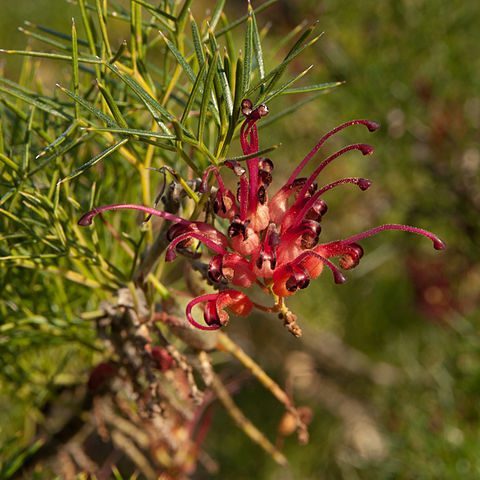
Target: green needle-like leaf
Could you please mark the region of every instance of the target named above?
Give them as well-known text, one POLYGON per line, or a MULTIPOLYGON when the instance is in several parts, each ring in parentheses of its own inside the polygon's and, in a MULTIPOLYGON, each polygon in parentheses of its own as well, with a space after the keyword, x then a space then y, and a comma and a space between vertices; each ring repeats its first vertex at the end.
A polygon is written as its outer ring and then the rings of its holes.
MULTIPOLYGON (((79 81, 78 58, 78 51, 77 34, 74 20, 72 17, 72 56, 73 78, 73 91, 78 97, 79 93, 79 81)), ((75 101, 74 109, 75 115, 75 119, 79 119, 80 114, 79 109, 79 103, 75 101)))
POLYGON ((249 2, 249 10, 251 15, 252 21, 252 26, 253 38, 252 36, 253 44, 253 49, 257 64, 259 72, 260 79, 263 79, 265 75, 265 71, 261 41, 256 20, 255 15, 249 2))
POLYGON ((110 117, 105 114, 90 103, 85 100, 71 91, 57 84, 57 87, 61 89, 64 93, 70 97, 76 102, 77 102, 86 109, 92 113, 98 118, 107 124, 114 127, 119 125, 110 117))
POLYGON ((211 17, 209 21, 209 26, 212 31, 214 31, 222 13, 225 4, 225 0, 217 0, 217 2, 213 10, 211 17))
MULTIPOLYGON (((41 52, 26 50, 10 50, 0 49, 0 53, 19 55, 33 57, 52 59, 57 60, 72 61, 72 56, 68 55, 53 53, 41 52)), ((78 61, 82 63, 93 64, 102 64, 101 60, 97 58, 79 57, 78 61)))
POLYGON ((74 178, 80 175, 90 168, 98 163, 108 156, 123 145, 128 142, 129 138, 124 138, 107 149, 84 164, 69 175, 58 182, 57 185, 74 178))
POLYGON ((242 90, 243 93, 248 91, 250 83, 250 79, 252 64, 252 57, 253 35, 253 22, 251 14, 251 10, 247 22, 246 32, 245 39, 245 46, 243 67, 242 90))
POLYGON ((268 103, 274 99, 274 98, 283 93, 286 91, 287 87, 288 87, 297 81, 309 72, 313 66, 314 65, 312 65, 296 76, 292 79, 287 82, 280 87, 269 95, 265 100, 260 100, 259 98, 258 102, 263 101, 266 103, 268 103))
POLYGON ((284 72, 289 63, 307 48, 314 44, 321 36, 321 34, 316 37, 285 58, 283 62, 268 73, 263 80, 260 81, 248 90, 245 95, 247 97, 249 96, 263 85, 268 81, 272 79, 264 93, 266 96, 273 88, 283 72, 284 72))
POLYGON ((169 14, 163 10, 152 5, 148 3, 143 0, 133 0, 134 2, 139 4, 146 8, 147 9, 152 13, 154 12, 167 19, 172 21, 176 21, 177 19, 176 17, 169 14))
POLYGON ((207 110, 212 89, 214 77, 216 72, 216 67, 219 55, 218 50, 217 50, 214 55, 210 62, 209 68, 206 79, 202 99, 199 118, 198 132, 197 137, 199 142, 203 144, 203 140, 205 124, 207 110))
POLYGON ((73 122, 67 129, 67 130, 51 143, 40 152, 35 158, 38 159, 40 158, 51 151, 55 149, 65 141, 76 128, 79 124, 77 122, 73 122))
POLYGON ((339 81, 337 82, 330 82, 319 84, 289 89, 284 90, 281 94, 292 94, 305 93, 319 91, 332 89, 342 85, 346 82, 342 81, 339 81))
POLYGON ((128 128, 128 125, 120 111, 113 97, 109 91, 108 88, 103 86, 97 78, 97 85, 105 100, 108 106, 118 125, 123 128, 128 128))
POLYGON ((193 42, 197 60, 200 66, 205 62, 205 55, 203 43, 201 39, 199 30, 197 25, 192 14, 190 12, 190 20, 192 35, 193 42))
POLYGON ((194 83, 196 79, 196 77, 192 69, 186 60, 180 52, 172 42, 160 31, 159 32, 166 44, 181 66, 191 82, 194 83))
POLYGON ((192 4, 193 0, 186 0, 183 5, 181 10, 177 17, 176 22, 176 26, 175 31, 177 35, 178 35, 183 32, 188 14, 189 14, 190 8, 192 4))
POLYGON ((178 137, 171 135, 139 129, 123 128, 111 128, 91 127, 87 127, 82 129, 89 131, 104 132, 115 133, 119 134, 126 135, 164 139, 174 140, 178 137))
POLYGON ((282 144, 277 144, 260 150, 256 152, 251 154, 233 157, 227 158, 223 160, 224 163, 228 161, 235 161, 239 162, 247 160, 251 158, 259 157, 264 155, 279 148, 282 144))
MULTIPOLYGON (((72 37, 66 34, 44 26, 35 24, 29 21, 24 21, 24 24, 29 27, 39 30, 61 39, 66 40, 71 44, 72 42, 72 37)), ((88 43, 84 40, 78 39, 77 41, 79 45, 86 46, 88 47, 88 43)))
POLYGON ((71 120, 71 117, 60 111, 47 105, 43 102, 32 97, 31 96, 18 91, 14 91, 0 86, 0 92, 10 95, 14 97, 22 100, 29 104, 38 108, 50 114, 60 118, 64 120, 71 120))
MULTIPOLYGON (((247 20, 250 15, 250 13, 239 18, 235 21, 220 30, 216 31, 216 36, 219 37, 223 35, 227 32, 235 28, 240 25, 246 20, 247 20)), ((252 11, 256 12, 254 13, 259 13, 273 4, 278 0, 269 0, 263 4, 252 11)))
POLYGON ((112 65, 107 62, 103 63, 121 80, 139 97, 150 112, 161 129, 166 133, 171 135, 170 131, 162 121, 161 116, 172 122, 173 116, 167 110, 129 75, 121 73, 116 66, 112 65))
POLYGON ((98 23, 99 24, 103 42, 102 43, 103 48, 105 49, 105 53, 108 58, 112 57, 112 51, 110 45, 107 31, 106 20, 106 15, 101 4, 101 0, 95 0, 95 4, 96 8, 98 23))
POLYGON ((207 62, 204 62, 201 67, 197 75, 196 79, 189 96, 182 115, 181 120, 181 124, 185 125, 194 103, 198 92, 203 81, 207 65, 207 62))

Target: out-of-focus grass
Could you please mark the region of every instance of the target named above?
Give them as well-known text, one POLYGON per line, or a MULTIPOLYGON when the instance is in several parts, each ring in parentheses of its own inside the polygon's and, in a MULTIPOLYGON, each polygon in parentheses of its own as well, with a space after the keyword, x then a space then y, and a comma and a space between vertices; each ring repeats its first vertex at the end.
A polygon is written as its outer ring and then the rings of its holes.
MULTIPOLYGON (((349 425, 340 419, 339 412, 326 408, 321 398, 314 399, 301 389, 294 395, 315 409, 310 445, 299 448, 292 438, 286 441, 286 452, 291 460, 291 469, 280 473, 219 411, 208 442, 223 468, 219 478, 399 478, 477 478, 480 473, 478 458, 480 420, 477 406, 480 393, 480 344, 477 333, 480 274, 477 245, 480 234, 479 138, 480 116, 480 67, 478 58, 480 3, 453 0, 379 2, 373 1, 328 0, 278 3, 261 20, 273 19, 271 46, 297 21, 318 19, 325 34, 308 59, 299 60, 298 71, 313 62, 318 81, 344 80, 348 83, 293 115, 289 120, 262 131, 264 145, 282 141, 284 147, 273 155, 278 170, 288 171, 325 131, 350 118, 366 117, 382 122, 383 128, 367 139, 355 129, 341 134, 341 142, 366 141, 376 146, 375 158, 349 157, 326 171, 325 183, 338 176, 367 176, 375 182, 367 194, 347 189, 326 199, 329 205, 322 235, 331 240, 383 223, 406 223, 428 228, 444 238, 449 249, 436 256, 427 240, 394 232, 362 242, 367 253, 357 270, 348 274, 349 284, 336 287, 326 275, 288 303, 301 319, 332 331, 373 360, 391 363, 399 368, 403 377, 394 386, 384 387, 344 375, 334 376, 326 365, 324 374, 351 399, 355 399, 371 413, 385 443, 387 454, 376 460, 363 455, 347 440, 349 425)), ((71 15, 67 2, 23 2, 2 6, 0 47, 22 48, 24 40, 13 30, 26 19, 67 32, 71 15)), ((283 372, 268 356, 286 356, 289 350, 304 348, 302 341, 277 343, 268 331, 280 326, 269 317, 254 330, 259 361, 282 380, 283 372)), ((259 387, 250 387, 237 396, 239 404, 256 420, 264 418, 263 428, 273 436, 280 413, 259 387)), ((9 422, 19 422, 9 429, 22 429, 17 415, 12 415, 9 422)), ((8 72, 16 73, 16 62, 8 58, 8 72)))

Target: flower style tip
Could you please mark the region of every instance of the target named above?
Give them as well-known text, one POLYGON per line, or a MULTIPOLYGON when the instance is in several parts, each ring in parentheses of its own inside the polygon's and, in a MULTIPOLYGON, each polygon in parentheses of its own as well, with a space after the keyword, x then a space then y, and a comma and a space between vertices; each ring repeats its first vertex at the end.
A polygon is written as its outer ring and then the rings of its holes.
POLYGON ((381 127, 381 124, 377 122, 373 121, 366 120, 365 119, 364 124, 368 129, 370 132, 374 132, 375 131, 381 127))
POLYGON ((95 209, 86 213, 79 219, 78 224, 78 225, 83 226, 89 226, 93 223, 93 219, 99 212, 95 209))

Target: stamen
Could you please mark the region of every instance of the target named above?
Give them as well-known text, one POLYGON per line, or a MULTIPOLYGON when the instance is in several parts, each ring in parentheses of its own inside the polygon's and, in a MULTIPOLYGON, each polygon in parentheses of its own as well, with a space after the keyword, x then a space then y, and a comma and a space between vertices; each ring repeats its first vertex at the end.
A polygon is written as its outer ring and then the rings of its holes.
POLYGON ((405 225, 393 224, 387 224, 369 230, 361 233, 340 241, 341 243, 348 244, 352 243, 365 238, 369 237, 386 230, 399 230, 406 231, 419 234, 427 237, 432 240, 434 248, 437 250, 442 250, 446 248, 446 245, 440 238, 428 231, 414 227, 405 225))
POLYGON ((224 256, 227 252, 222 246, 218 244, 206 237, 198 233, 194 232, 188 232, 177 237, 171 242, 167 249, 165 259, 169 262, 175 260, 176 256, 175 247, 178 243, 182 241, 193 237, 202 242, 209 248, 214 251, 224 256))
POLYGON ((94 217, 102 212, 110 210, 117 210, 128 209, 141 211, 151 215, 157 216, 176 223, 186 225, 190 225, 193 223, 170 213, 162 211, 152 208, 140 205, 130 204, 116 204, 114 205, 108 205, 96 208, 84 214, 78 222, 78 225, 83 226, 87 226, 91 225, 94 217))
POLYGON ((316 145, 297 167, 292 174, 288 181, 286 185, 293 183, 293 182, 300 172, 313 156, 320 148, 324 144, 327 139, 341 130, 352 125, 359 124, 366 126, 370 132, 373 132, 379 128, 380 124, 376 122, 367 120, 352 120, 354 121, 347 122, 337 127, 324 135, 316 145))

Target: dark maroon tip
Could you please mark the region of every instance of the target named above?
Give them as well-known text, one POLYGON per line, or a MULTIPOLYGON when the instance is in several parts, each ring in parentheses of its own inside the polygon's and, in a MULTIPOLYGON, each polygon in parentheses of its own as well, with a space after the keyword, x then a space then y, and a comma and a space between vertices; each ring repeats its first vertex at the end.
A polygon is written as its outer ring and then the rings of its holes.
POLYGON ((238 176, 244 175, 246 171, 245 168, 240 165, 240 163, 234 160, 225 160, 224 165, 233 170, 234 174, 238 176))
POLYGON ((346 282, 347 280, 347 279, 343 274, 343 273, 338 270, 334 270, 336 271, 333 271, 334 278, 334 282, 337 284, 342 284, 346 282))
POLYGON ((92 224, 93 220, 93 219, 97 214, 98 212, 95 210, 93 210, 86 213, 82 216, 78 222, 78 225, 83 226, 88 226, 92 224))
POLYGON ((166 252, 165 259, 168 262, 174 261, 176 258, 175 248, 168 248, 166 252))
POLYGON ((269 111, 268 107, 264 104, 262 104, 257 108, 258 112, 258 115, 261 117, 268 115, 269 111))
POLYGON ((359 188, 363 191, 367 190, 371 185, 372 183, 372 181, 368 179, 360 178, 359 177, 358 184, 359 188))
POLYGON ((370 132, 373 132, 380 128, 381 124, 377 122, 373 121, 365 120, 365 124, 370 132))
POLYGON ((374 149, 374 147, 366 144, 360 144, 358 148, 360 148, 359 149, 363 155, 370 155, 373 153, 374 149))
POLYGON ((243 114, 247 117, 252 113, 252 109, 253 105, 250 99, 243 99, 241 103, 241 109, 243 114))
POLYGON ((442 240, 437 237, 433 239, 434 248, 437 250, 442 250, 446 249, 446 245, 442 240))

